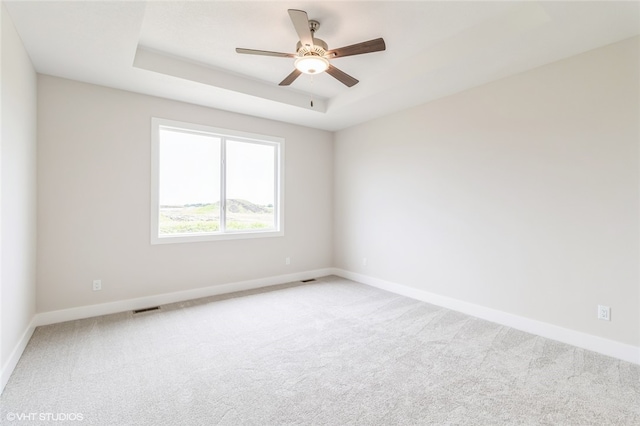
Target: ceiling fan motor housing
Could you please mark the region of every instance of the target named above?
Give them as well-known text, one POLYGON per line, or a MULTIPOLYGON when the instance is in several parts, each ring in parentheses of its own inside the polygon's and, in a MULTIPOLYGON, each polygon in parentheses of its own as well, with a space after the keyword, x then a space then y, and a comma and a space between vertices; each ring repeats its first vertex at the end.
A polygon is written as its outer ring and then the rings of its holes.
POLYGON ((298 70, 306 74, 317 74, 326 71, 329 66, 329 61, 325 56, 328 49, 327 43, 320 39, 313 38, 313 46, 303 45, 298 41, 296 48, 297 54, 297 58, 294 64, 298 70))
POLYGON ((309 46, 303 45, 299 41, 296 46, 296 51, 299 57, 308 56, 325 56, 327 51, 328 51, 328 47, 327 43, 320 39, 313 38, 314 46, 309 46))

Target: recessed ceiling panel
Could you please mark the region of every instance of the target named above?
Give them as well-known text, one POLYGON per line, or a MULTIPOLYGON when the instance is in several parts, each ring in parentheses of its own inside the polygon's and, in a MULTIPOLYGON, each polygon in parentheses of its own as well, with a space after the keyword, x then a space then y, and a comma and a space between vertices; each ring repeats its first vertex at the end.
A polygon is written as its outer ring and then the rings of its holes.
POLYGON ((3 1, 37 70, 41 73, 323 129, 335 130, 492 81, 637 35, 640 31, 640 2, 532 2, 330 1, 326 2, 248 1, 3 1), (287 12, 289 8, 302 9, 321 24, 316 36, 325 41, 329 50, 381 37, 386 42, 386 51, 334 59, 334 65, 360 82, 349 88, 326 73, 314 76, 302 75, 286 88, 277 86, 293 69, 293 59, 237 54, 235 47, 294 53, 298 37, 287 12), (310 109, 306 101, 315 98, 319 108, 310 109))

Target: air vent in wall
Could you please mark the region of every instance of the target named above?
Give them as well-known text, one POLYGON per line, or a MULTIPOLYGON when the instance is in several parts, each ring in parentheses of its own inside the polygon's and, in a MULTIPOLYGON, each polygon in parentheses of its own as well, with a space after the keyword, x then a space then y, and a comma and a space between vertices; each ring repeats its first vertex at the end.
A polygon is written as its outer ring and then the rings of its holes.
POLYGON ((133 310, 133 314, 138 314, 143 313, 160 310, 160 307, 156 306, 157 307, 152 307, 135 310, 133 310))

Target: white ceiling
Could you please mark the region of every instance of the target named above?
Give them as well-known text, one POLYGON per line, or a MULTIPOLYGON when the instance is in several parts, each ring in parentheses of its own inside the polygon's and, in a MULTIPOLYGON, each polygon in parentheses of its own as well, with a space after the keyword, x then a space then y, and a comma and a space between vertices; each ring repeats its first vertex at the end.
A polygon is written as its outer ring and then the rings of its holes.
POLYGON ((272 1, 100 1, 4 1, 37 71, 41 73, 328 130, 336 130, 448 95, 640 34, 640 2, 530 2, 328 1, 318 2, 272 1), (236 54, 235 47, 293 53, 298 40, 286 10, 291 8, 304 10, 322 25, 316 35, 335 48, 381 37, 385 39, 387 51, 332 60, 335 66, 361 81, 349 89, 327 74, 300 77, 288 88, 277 84, 293 70, 293 59, 236 54), (309 107, 313 95, 314 108, 309 107))

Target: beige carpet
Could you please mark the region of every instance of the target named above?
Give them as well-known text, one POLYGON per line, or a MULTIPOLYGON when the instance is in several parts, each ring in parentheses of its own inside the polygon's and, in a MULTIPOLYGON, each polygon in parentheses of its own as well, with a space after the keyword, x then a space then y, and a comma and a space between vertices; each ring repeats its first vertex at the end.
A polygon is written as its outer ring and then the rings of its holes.
POLYGON ((318 281, 164 306, 161 311, 136 315, 124 313, 42 327, 37 329, 0 399, 0 421, 4 424, 165 425, 279 425, 283 424, 338 425, 474 424, 563 425, 640 425, 640 367, 336 277, 326 277, 318 281))

